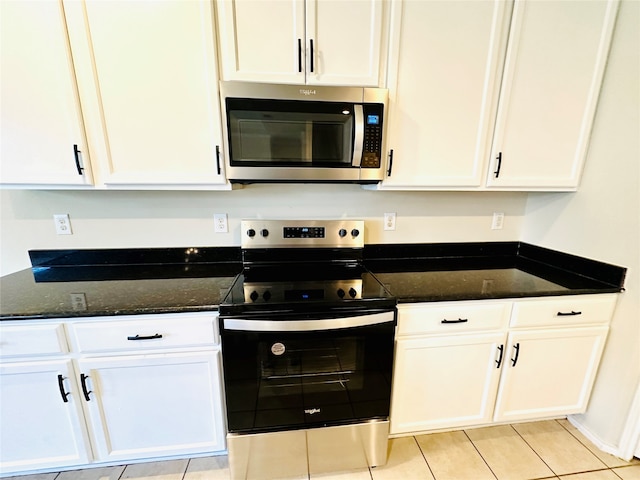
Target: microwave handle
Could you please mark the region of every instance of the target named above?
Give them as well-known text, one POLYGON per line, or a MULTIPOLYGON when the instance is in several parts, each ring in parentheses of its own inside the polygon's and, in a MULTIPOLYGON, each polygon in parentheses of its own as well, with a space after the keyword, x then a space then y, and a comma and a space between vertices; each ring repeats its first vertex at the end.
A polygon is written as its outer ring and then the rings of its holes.
POLYGON ((354 167, 360 167, 363 153, 364 135, 364 122, 363 105, 354 105, 354 115, 355 119, 354 130, 354 136, 353 153, 351 165, 354 167))

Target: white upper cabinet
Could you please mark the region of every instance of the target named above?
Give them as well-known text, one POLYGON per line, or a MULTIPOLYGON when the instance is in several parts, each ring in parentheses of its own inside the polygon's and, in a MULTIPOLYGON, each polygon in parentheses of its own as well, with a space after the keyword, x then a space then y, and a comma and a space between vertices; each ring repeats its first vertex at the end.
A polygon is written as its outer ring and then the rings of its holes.
POLYGON ((3 0, 0 4, 0 29, 2 49, 1 64, 0 183, 7 185, 87 185, 92 183, 92 179, 84 131, 62 5, 58 1, 40 2, 12 0, 3 0))
POLYGON ((207 0, 127 1, 112 2, 95 0, 81 2, 65 1, 71 42, 77 69, 81 97, 88 107, 85 115, 88 130, 96 152, 100 183, 108 185, 214 185, 226 182, 222 173, 221 144, 221 122, 217 91, 217 69, 212 5, 207 0))
POLYGON ((345 1, 323 0, 217 0, 218 21, 223 79, 271 83, 364 86, 378 86, 381 82, 382 36, 384 21, 384 2, 380 0, 351 0, 345 1))
POLYGON ((509 3, 502 0, 489 1, 414 1, 394 2, 389 80, 390 108, 387 146, 394 151, 391 173, 383 180, 383 187, 479 187, 483 181, 485 162, 489 152, 508 23, 509 3))
POLYGON ((433 189, 576 190, 587 149, 619 0, 564 1, 515 0, 415 1, 398 1, 393 2, 390 47, 390 107, 387 148, 394 153, 389 159, 388 174, 379 188, 402 189, 433 189))
POLYGON ((574 189, 578 186, 587 149, 619 0, 569 1, 552 2, 524 0, 515 2, 505 66, 487 183, 489 187, 574 189))

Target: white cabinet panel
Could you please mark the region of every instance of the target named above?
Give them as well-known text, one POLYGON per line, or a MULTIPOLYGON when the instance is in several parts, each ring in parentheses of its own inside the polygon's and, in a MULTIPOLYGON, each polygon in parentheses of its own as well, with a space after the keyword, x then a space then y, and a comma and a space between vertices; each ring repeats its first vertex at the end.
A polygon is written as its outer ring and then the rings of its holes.
POLYGON ((90 400, 85 403, 98 459, 104 461, 190 453, 210 452, 224 449, 225 435, 219 383, 220 367, 220 352, 202 352, 160 355, 90 358, 78 360, 79 371, 88 376, 86 384, 90 400))
POLYGON ((391 433, 395 434, 488 423, 492 417, 496 391, 500 374, 500 364, 503 360, 501 351, 504 347, 505 333, 500 332, 487 334, 416 338, 404 337, 396 342, 391 418, 391 433))
POLYGON ((492 162, 486 185, 494 187, 555 187, 569 190, 578 186, 606 62, 619 0, 569 1, 547 2, 543 1, 517 0, 515 3, 492 150, 492 162))
POLYGON ((42 2, 11 0, 3 0, 0 4, 0 41, 2 48, 0 72, 1 105, 0 154, 0 183, 5 184, 56 185, 89 185, 92 180, 84 130, 62 4, 56 1, 42 2), (76 149, 80 168, 76 163, 76 149))
POLYGON ((348 0, 339 2, 332 0, 217 0, 218 26, 221 51, 222 77, 226 80, 234 80, 273 83, 361 86, 379 86, 380 80, 384 2, 380 0, 348 0))
POLYGON ((224 183, 221 160, 217 154, 221 144, 221 124, 217 85, 216 56, 212 5, 205 0, 181 1, 109 1, 87 0, 82 3, 65 0, 75 55, 80 59, 76 67, 81 70, 81 90, 87 103, 92 105, 91 131, 97 142, 103 145, 98 161, 100 168, 100 182, 109 185, 136 184, 141 185, 182 184, 191 185, 224 183))
POLYGON ((41 468, 63 467, 84 464, 89 461, 89 451, 78 391, 70 359, 36 362, 11 363, 0 365, 0 445, 0 473, 4 474, 41 468))
POLYGON ((508 23, 509 2, 497 1, 413 1, 395 2, 394 18, 390 60, 390 110, 387 145, 393 152, 393 164, 390 176, 384 179, 382 187, 479 187, 483 181, 485 162, 489 152, 508 23))
POLYGON ((530 418, 541 418, 585 412, 608 330, 607 326, 596 327, 519 331, 510 333, 506 356, 496 404, 495 421, 505 422, 530 418))
POLYGON ((66 338, 63 325, 60 323, 36 325, 4 325, 0 326, 0 357, 8 357, 33 356, 62 354, 68 352, 66 338))

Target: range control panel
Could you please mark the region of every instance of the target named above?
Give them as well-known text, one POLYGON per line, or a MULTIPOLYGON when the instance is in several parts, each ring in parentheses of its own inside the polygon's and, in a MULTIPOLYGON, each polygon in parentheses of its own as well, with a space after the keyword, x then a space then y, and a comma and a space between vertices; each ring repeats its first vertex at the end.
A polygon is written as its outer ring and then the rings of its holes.
POLYGON ((242 220, 241 225, 242 236, 241 241, 241 248, 276 248, 289 247, 364 248, 364 220, 357 220, 343 219, 341 220, 242 220))

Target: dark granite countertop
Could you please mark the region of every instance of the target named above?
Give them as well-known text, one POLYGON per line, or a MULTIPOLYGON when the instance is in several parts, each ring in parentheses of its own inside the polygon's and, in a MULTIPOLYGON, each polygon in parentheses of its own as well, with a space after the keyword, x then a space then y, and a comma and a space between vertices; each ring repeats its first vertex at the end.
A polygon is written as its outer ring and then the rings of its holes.
POLYGON ((370 245, 365 248, 366 266, 396 297, 399 303, 509 298, 620 292, 623 288, 626 269, 612 265, 520 242, 494 242, 490 243, 468 243, 385 245, 370 245))
MULTIPOLYGON (((33 267, 0 278, 0 320, 180 312, 215 310, 242 267, 239 247, 190 247, 158 249, 58 250, 29 251, 33 267)), ((623 289, 626 268, 620 267, 519 242, 367 245, 364 251, 365 265, 401 303, 424 302, 619 292, 623 289)))
POLYGON ((29 251, 33 267, 0 278, 0 316, 1 320, 157 313, 170 313, 215 310, 236 276, 242 269, 239 249, 231 247, 211 248, 109 250, 29 251))

